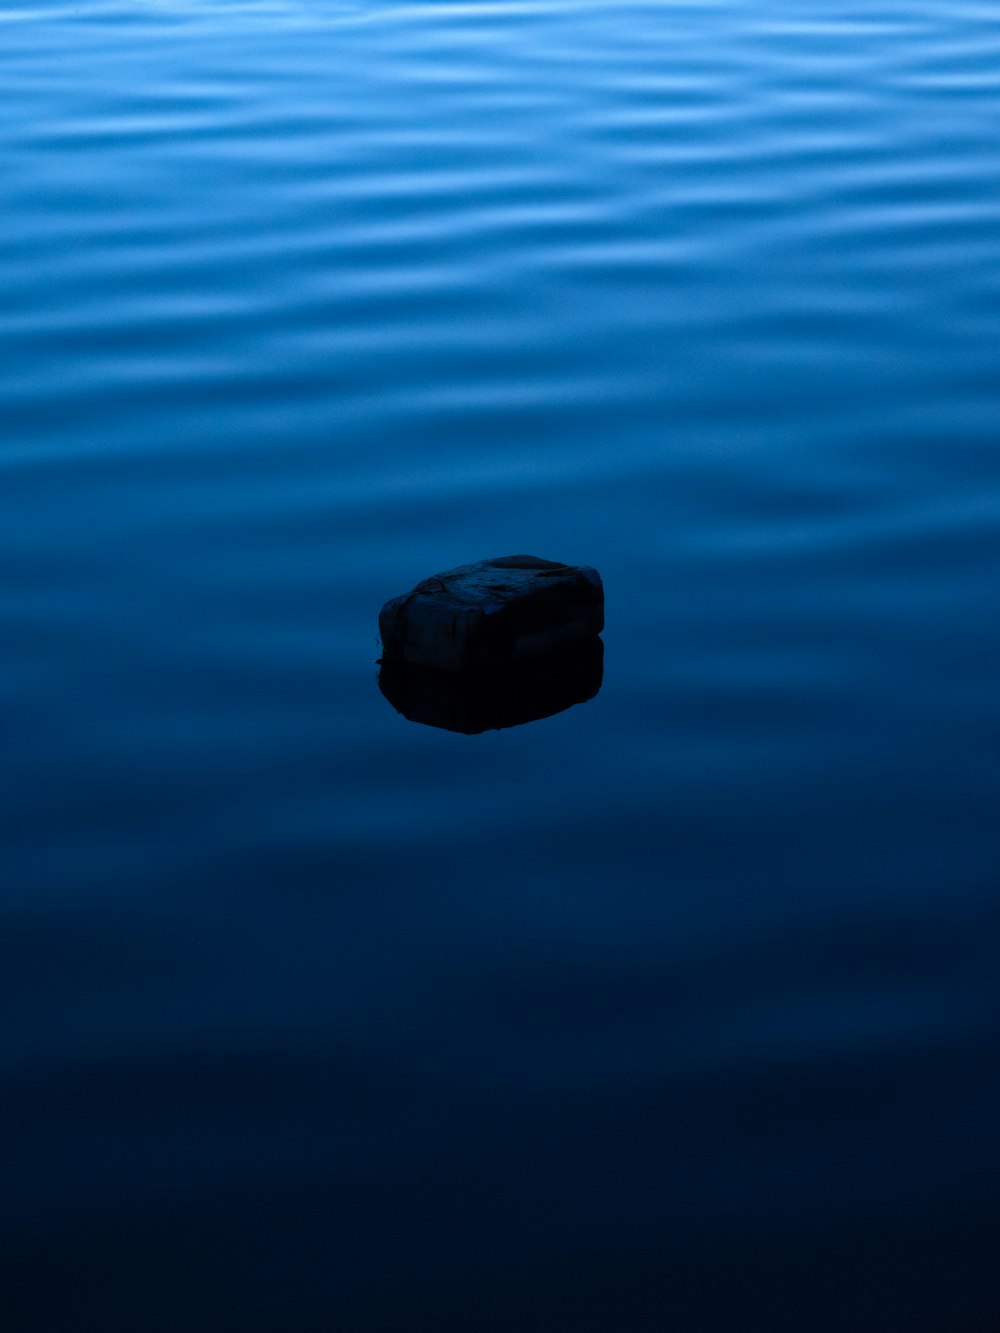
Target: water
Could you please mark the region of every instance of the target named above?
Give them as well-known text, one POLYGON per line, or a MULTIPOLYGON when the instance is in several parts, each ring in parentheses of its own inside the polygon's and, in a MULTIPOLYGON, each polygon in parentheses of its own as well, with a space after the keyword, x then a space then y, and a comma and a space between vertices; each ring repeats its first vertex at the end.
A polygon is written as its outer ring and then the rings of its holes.
POLYGON ((12 1333, 292 1332, 984 1333, 1000 1320, 998 886, 1000 450, 1000 4, 959 0, 657 3, 94 0, 8 6, 0 15, 0 327, 3 892, 0 916, 3 1325, 12 1333), (375 633, 380 604, 436 569, 518 550, 599 567, 608 594, 603 687, 594 699, 539 722, 469 738, 405 721, 378 692, 375 633))

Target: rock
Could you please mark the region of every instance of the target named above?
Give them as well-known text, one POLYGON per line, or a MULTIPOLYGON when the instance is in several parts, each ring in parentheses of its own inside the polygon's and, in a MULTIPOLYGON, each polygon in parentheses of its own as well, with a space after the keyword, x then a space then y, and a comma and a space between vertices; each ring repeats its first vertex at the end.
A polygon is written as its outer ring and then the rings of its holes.
POLYGON ((473 668, 447 672, 391 660, 383 662, 377 683, 391 705, 410 721, 469 735, 517 726, 557 714, 594 697, 602 687, 604 642, 593 636, 579 643, 570 644, 546 655, 498 667, 473 668))
POLYGON ((459 567, 424 580, 409 593, 386 602, 379 616, 384 662, 397 661, 447 671, 496 666, 541 657, 568 644, 595 638, 603 628, 603 587, 599 574, 593 568, 567 565, 524 555, 497 558, 459 567))

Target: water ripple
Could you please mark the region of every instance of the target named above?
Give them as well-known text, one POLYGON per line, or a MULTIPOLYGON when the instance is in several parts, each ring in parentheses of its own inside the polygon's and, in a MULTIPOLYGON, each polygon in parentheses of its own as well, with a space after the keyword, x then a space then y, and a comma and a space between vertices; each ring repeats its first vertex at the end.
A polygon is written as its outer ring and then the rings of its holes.
POLYGON ((996 1314, 996 939, 1000 494, 1000 30, 995 0, 684 0, 416 0, 38 0, 1 9, 0 306, 2 973, 13 1001, 0 1028, 5 1140, 19 1144, 0 1204, 0 1232, 14 1257, 4 1319, 25 1333, 91 1326, 112 1329, 233 1329, 369 1328, 643 1330, 685 1317, 692 1327, 867 1333, 991 1327, 996 1314), (586 708, 472 741, 402 721, 376 689, 376 609, 428 571, 508 549, 597 564, 607 584, 605 682, 586 708))

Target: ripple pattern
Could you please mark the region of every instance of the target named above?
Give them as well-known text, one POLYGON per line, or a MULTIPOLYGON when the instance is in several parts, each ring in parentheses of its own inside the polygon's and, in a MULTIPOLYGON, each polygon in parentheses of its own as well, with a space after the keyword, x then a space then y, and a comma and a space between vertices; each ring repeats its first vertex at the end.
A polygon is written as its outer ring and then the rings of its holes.
POLYGON ((155 417, 152 445, 189 434, 197 411, 203 447, 230 433, 247 402, 264 400, 304 437, 337 414, 374 433, 498 414, 516 428, 540 413, 557 422, 570 397, 585 413, 699 417, 698 408, 744 410, 752 381, 784 395, 795 381, 833 397, 838 373, 858 392, 894 398, 902 380, 988 382, 997 323, 997 37, 990 9, 914 4, 863 10, 726 4, 385 6, 162 4, 8 11, 4 27, 4 80, 15 103, 2 131, 7 201, 2 235, 8 274, 0 327, 6 370, 2 406, 17 422, 10 448, 89 447, 119 431, 141 447, 155 417))
POLYGON ((0 1130, 18 1149, 0 1195, 11 1333, 294 1333, 341 1327, 351 1333, 687 1333, 983 1333, 998 1326, 997 791, 1000 784, 1000 451, 1000 5, 991 0, 60 0, 0 10, 0 629, 0 975, 11 999, 0 1021, 0 1130), (604 685, 595 700, 534 725, 470 739, 405 724, 377 693, 375 623, 381 602, 436 569, 521 549, 600 567, 608 594, 604 685))

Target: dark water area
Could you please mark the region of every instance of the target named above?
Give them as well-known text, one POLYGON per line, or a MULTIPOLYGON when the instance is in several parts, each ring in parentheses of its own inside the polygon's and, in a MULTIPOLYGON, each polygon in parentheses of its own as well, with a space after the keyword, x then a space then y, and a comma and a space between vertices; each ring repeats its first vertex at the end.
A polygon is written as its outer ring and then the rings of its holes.
POLYGON ((0 710, 0 1131, 0 1315, 6 1333, 607 1333, 983 1333, 1000 1327, 1000 819, 1000 4, 959 0, 423 3, 151 0, 20 5, 0 10, 0 710), (378 688, 377 615, 383 602, 439 569, 514 551, 598 567, 607 593, 601 688, 553 716, 471 736, 406 720, 378 688))

